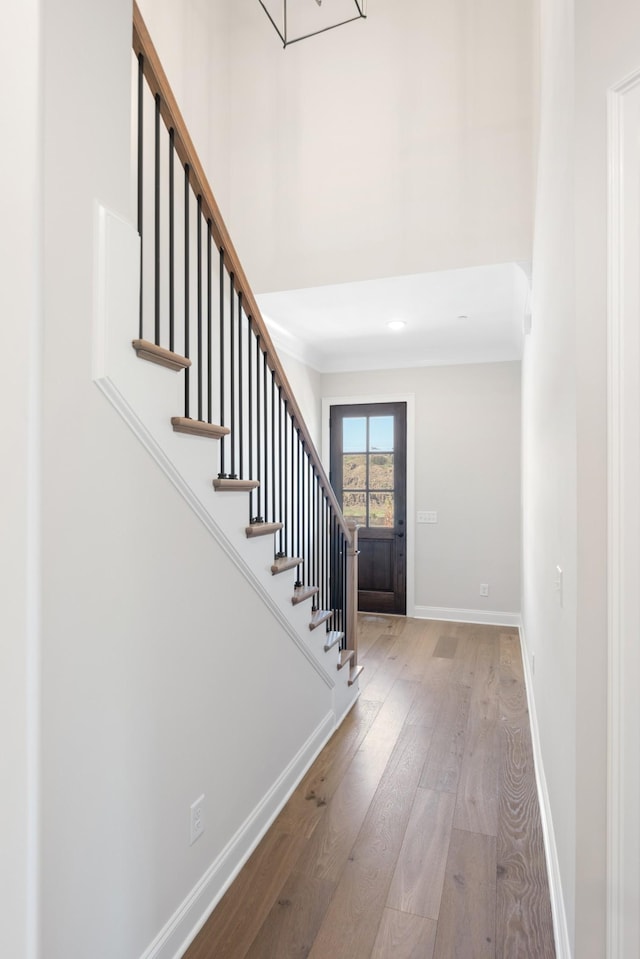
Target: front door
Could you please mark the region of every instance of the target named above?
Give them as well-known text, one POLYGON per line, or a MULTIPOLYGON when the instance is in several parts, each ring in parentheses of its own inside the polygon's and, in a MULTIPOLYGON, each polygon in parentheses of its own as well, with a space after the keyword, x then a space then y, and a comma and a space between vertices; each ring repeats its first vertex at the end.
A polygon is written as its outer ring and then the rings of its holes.
POLYGON ((359 556, 358 607, 360 611, 406 614, 406 403, 378 403, 331 407, 330 478, 345 517, 361 525, 359 532, 359 556))

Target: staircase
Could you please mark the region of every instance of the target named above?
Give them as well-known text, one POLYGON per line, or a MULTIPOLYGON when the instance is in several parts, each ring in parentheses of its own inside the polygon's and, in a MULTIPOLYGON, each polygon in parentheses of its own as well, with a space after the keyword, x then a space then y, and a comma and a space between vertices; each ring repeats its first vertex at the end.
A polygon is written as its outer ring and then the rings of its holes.
POLYGON ((101 209, 98 229, 104 265, 101 287, 109 291, 99 339, 105 347, 96 360, 96 379, 170 477, 334 691, 334 709, 338 721, 357 699, 359 674, 356 633, 357 585, 357 531, 343 516, 244 273, 140 13, 134 3, 133 47, 137 86, 137 235, 122 221, 101 209), (133 365, 121 351, 125 336, 133 347, 133 365), (136 317, 135 337, 124 325, 131 322, 134 298, 136 317), (124 262, 137 262, 135 277, 126 267, 124 262), (139 359, 149 371, 141 375, 139 359))

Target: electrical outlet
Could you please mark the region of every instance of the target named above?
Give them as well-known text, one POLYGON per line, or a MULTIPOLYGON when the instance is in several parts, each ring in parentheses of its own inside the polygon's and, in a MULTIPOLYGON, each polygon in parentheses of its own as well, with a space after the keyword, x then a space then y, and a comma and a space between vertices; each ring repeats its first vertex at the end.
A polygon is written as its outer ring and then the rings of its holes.
POLYGON ((488 597, 489 595, 489 585, 487 584, 480 584, 480 596, 483 597, 488 597))
POLYGON ((201 836, 205 829, 204 803, 205 797, 203 793, 199 798, 192 803, 190 809, 190 846, 201 836))

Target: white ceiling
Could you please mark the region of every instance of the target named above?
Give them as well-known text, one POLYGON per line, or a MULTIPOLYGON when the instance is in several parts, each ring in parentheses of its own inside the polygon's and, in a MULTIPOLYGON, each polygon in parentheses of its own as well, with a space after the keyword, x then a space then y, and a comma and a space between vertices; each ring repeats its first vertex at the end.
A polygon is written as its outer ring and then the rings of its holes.
POLYGON ((394 277, 258 295, 257 300, 276 346, 321 372, 332 372, 519 360, 521 356, 525 313, 529 308, 529 285, 526 265, 508 263, 496 265, 394 277), (407 326, 400 332, 392 332, 387 325, 391 320, 403 320, 407 326))

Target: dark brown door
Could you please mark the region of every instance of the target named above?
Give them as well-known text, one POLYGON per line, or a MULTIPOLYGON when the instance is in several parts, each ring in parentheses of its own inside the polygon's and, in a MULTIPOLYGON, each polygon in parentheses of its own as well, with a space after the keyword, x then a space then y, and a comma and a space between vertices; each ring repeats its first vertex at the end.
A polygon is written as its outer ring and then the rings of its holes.
POLYGON ((359 535, 359 611, 406 614, 406 403, 381 403, 331 407, 330 478, 345 517, 361 524, 359 535))

